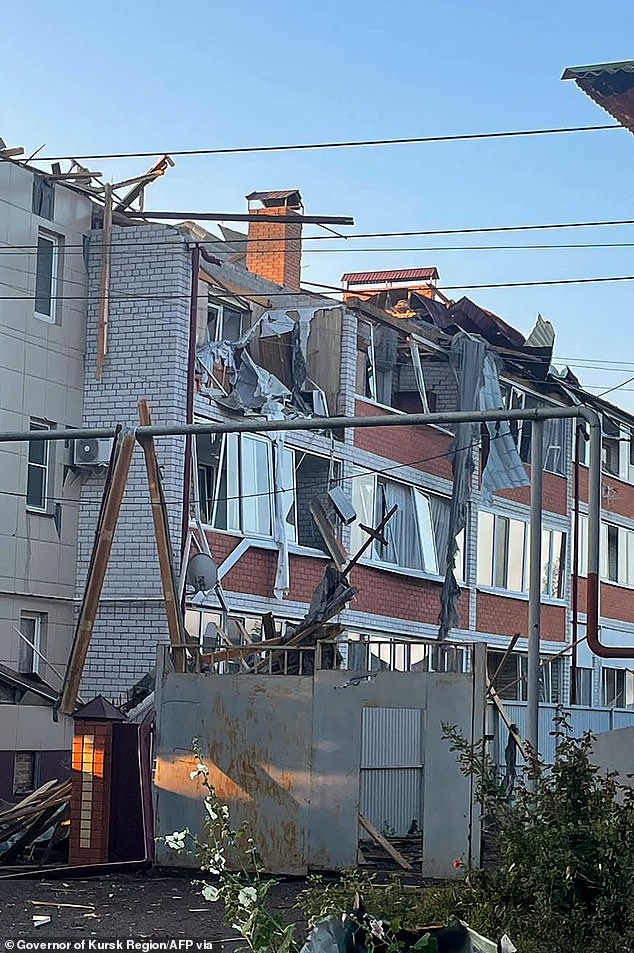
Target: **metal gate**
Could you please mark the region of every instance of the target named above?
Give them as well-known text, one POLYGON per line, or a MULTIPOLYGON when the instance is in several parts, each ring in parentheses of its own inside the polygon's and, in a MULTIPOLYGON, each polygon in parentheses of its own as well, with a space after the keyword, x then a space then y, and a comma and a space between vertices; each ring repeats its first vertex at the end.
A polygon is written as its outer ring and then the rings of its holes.
POLYGON ((361 709, 362 720, 361 737, 360 810, 376 828, 388 834, 402 837, 415 830, 422 831, 423 793, 423 748, 424 714, 423 709, 368 707, 361 709))

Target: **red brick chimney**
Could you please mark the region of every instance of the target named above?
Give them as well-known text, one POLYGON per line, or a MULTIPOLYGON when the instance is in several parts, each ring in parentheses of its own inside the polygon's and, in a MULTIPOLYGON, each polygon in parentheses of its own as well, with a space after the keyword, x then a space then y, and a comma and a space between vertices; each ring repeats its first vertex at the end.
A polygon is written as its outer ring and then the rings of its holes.
MULTIPOLYGON (((301 244, 302 226, 300 222, 281 222, 253 221, 249 223, 246 261, 248 270, 295 291, 300 290, 301 268, 301 244)), ((300 192, 295 189, 264 192, 254 192, 246 196, 250 214, 267 216, 286 215, 303 212, 303 205, 300 192)))

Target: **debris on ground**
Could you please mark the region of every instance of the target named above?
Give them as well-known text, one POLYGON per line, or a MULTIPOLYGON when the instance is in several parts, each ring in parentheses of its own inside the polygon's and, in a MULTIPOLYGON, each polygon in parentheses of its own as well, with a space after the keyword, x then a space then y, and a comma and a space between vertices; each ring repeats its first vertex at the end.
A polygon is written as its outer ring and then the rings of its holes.
POLYGON ((12 864, 21 859, 43 865, 49 858, 52 850, 68 838, 71 786, 71 781, 60 782, 53 780, 47 782, 17 803, 12 805, 3 802, 0 808, 0 865, 4 866, 12 864))

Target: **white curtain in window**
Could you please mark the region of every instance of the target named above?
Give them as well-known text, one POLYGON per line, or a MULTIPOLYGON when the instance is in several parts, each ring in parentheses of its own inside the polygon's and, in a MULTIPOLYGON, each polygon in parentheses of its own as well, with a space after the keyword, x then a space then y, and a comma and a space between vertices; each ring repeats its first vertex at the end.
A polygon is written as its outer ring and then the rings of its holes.
POLYGON ((417 528, 418 524, 413 495, 411 487, 391 481, 380 481, 377 485, 376 516, 377 522, 396 504, 398 509, 387 525, 384 532, 387 543, 386 548, 378 544, 379 559, 405 568, 420 569, 424 568, 419 535, 417 528))

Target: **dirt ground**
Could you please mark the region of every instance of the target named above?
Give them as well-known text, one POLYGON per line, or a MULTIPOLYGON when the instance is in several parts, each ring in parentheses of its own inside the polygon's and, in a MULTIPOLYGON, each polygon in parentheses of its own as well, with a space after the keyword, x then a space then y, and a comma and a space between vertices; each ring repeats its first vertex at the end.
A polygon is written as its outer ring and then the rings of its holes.
MULTIPOLYGON (((94 937, 115 939, 136 938, 190 938, 216 940, 237 935, 223 925, 221 905, 205 902, 191 882, 192 874, 149 871, 78 880, 0 880, 0 951, 7 939, 26 937, 36 940, 59 939, 69 940, 94 937), (51 916, 51 921, 41 926, 34 926, 34 916, 51 916)), ((272 908, 279 910, 290 921, 301 922, 300 912, 293 909, 296 895, 305 884, 301 879, 281 882, 270 894, 272 908)), ((303 936, 303 924, 298 928, 303 936)))

